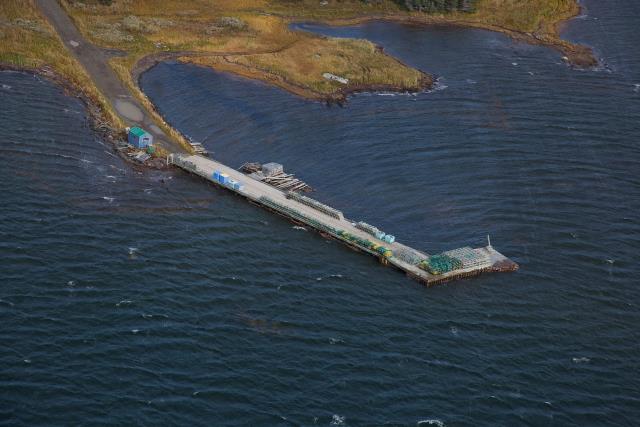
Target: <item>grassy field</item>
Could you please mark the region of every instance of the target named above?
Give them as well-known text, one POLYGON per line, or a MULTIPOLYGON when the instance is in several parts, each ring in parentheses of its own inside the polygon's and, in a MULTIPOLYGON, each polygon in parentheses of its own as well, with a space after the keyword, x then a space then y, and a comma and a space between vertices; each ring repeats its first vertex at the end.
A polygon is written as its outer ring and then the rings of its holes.
POLYGON ((74 89, 80 93, 98 109, 97 118, 116 127, 122 127, 122 123, 109 104, 91 81, 83 69, 69 53, 48 23, 38 12, 31 0, 0 0, 0 63, 9 66, 36 70, 48 67, 74 89))
POLYGON ((479 0, 477 12, 466 16, 465 19, 497 26, 523 32, 538 33, 549 36, 556 36, 556 24, 575 15, 580 11, 576 0, 479 0))
POLYGON ((539 32, 551 35, 555 33, 555 24, 577 14, 579 7, 576 0, 476 0, 475 12, 469 13, 460 12, 444 14, 427 14, 420 12, 409 13, 400 9, 396 2, 384 1, 377 2, 373 5, 358 1, 333 1, 320 8, 317 1, 313 0, 271 2, 269 11, 278 15, 301 19, 310 19, 324 21, 351 19, 357 20, 364 16, 397 16, 408 15, 414 18, 428 21, 435 18, 435 20, 463 23, 473 23, 499 27, 518 32, 539 32))
POLYGON ((580 8, 576 0, 478 0, 477 12, 459 18, 466 23, 483 27, 501 29, 522 34, 525 41, 544 44, 555 48, 563 53, 567 61, 577 66, 586 68, 596 66, 598 62, 591 49, 585 46, 574 44, 560 38, 560 25, 567 20, 579 14, 580 8))
POLYGON ((276 52, 241 55, 207 56, 201 57, 181 57, 181 61, 194 63, 236 73, 249 77, 263 80, 305 97, 320 99, 342 99, 345 92, 361 88, 415 91, 431 83, 430 77, 419 71, 409 67, 382 52, 378 47, 367 41, 361 40, 308 37, 276 52), (330 73, 349 80, 347 84, 323 77, 323 73, 330 73))
MULTIPOLYGON (((141 0, 134 2, 115 2, 110 6, 101 6, 97 1, 80 3, 68 0, 63 0, 63 4, 86 36, 100 46, 125 50, 136 58, 165 51, 211 53, 209 57, 184 55, 180 60, 214 67, 274 83, 297 94, 314 98, 330 98, 345 91, 345 85, 324 78, 323 73, 331 73, 349 79, 349 88, 365 86, 420 90, 430 79, 422 73, 405 65, 385 54, 371 43, 363 40, 345 40, 320 37, 288 30, 289 18, 273 14, 288 12, 281 7, 274 9, 274 3, 260 0, 221 1, 207 0, 177 1, 141 0)), ((356 16, 365 13, 398 12, 398 6, 383 2, 373 8, 360 1, 344 1, 339 4, 338 13, 356 16)), ((306 8, 302 3, 295 2, 300 8, 293 8, 304 15, 306 8)), ((309 12, 319 9, 318 2, 309 3, 309 12)), ((117 60, 120 65, 127 61, 117 60)))
POLYGON ((108 7, 97 0, 60 0, 85 35, 98 45, 127 51, 135 58, 164 51, 208 53, 212 56, 182 55, 181 60, 224 70, 267 81, 304 96, 328 98, 345 90, 344 84, 324 79, 323 73, 331 73, 349 79, 349 87, 384 87, 417 90, 429 80, 424 74, 389 57, 365 40, 340 40, 290 31, 288 24, 296 20, 312 20, 339 23, 356 22, 363 19, 381 18, 480 26, 518 34, 533 42, 551 44, 571 56, 573 44, 560 40, 557 31, 558 23, 576 14, 578 10, 577 0, 477 0, 476 12, 427 15, 423 13, 403 11, 397 3, 387 0, 366 2, 359 0, 329 0, 324 6, 317 0, 115 0, 108 7))

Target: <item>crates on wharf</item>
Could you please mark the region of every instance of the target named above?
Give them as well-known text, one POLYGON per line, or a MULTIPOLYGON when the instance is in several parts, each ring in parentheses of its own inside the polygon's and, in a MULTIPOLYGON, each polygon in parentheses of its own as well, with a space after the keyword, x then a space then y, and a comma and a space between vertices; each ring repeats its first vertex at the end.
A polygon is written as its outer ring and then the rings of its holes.
POLYGON ((386 258, 389 258, 393 256, 393 252, 389 249, 376 243, 366 239, 361 238, 345 231, 342 230, 338 232, 338 236, 347 241, 354 243, 359 246, 373 251, 378 253, 386 258))
POLYGON ((286 195, 287 199, 291 199, 315 209, 329 216, 340 220, 344 219, 343 213, 314 199, 304 196, 292 191, 288 191, 286 195))
POLYGON ((214 171, 213 176, 213 180, 218 183, 225 186, 237 191, 243 191, 244 185, 240 182, 232 179, 226 174, 222 173, 219 171, 214 171))
POLYGON ((418 266, 422 269, 434 275, 438 275, 450 272, 456 270, 461 269, 463 265, 462 261, 456 258, 450 256, 444 253, 440 254, 431 256, 424 260, 420 262, 418 266))
POLYGON ((418 252, 410 248, 405 247, 395 251, 394 256, 407 263, 413 265, 419 265, 421 261, 425 258, 425 255, 418 252))
POLYGON ((386 234, 374 226, 362 221, 361 221, 357 223, 356 222, 355 227, 370 234, 380 240, 382 240, 390 244, 395 242, 395 236, 388 234, 386 234))
POLYGON ((230 188, 237 191, 243 191, 244 187, 242 183, 238 181, 231 179, 230 179, 227 185, 230 188))
POLYGON ((356 223, 355 227, 359 229, 368 233, 377 238, 379 238, 378 236, 381 232, 383 236, 384 234, 378 228, 365 222, 361 221, 357 223, 356 223))
POLYGON ((466 269, 469 268, 483 268, 490 267, 492 263, 490 257, 487 252, 482 249, 473 249, 469 247, 463 247, 461 248, 444 252, 444 254, 462 261, 462 268, 466 269))

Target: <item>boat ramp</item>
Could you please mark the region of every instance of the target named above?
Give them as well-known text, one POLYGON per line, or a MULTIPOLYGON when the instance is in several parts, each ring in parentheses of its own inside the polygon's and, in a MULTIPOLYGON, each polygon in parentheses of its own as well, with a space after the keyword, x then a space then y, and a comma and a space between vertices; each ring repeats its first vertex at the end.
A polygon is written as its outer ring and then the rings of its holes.
POLYGON ((256 179, 212 159, 197 155, 170 154, 167 158, 167 162, 225 188, 263 207, 300 224, 313 228, 324 236, 339 240, 350 247, 369 254, 379 259, 382 264, 392 266, 403 271, 409 276, 430 286, 455 279, 472 276, 485 272, 497 272, 514 271, 518 269, 518 265, 494 249, 488 240, 487 246, 474 249, 467 247, 435 255, 431 255, 399 243, 395 238, 364 222, 355 222, 345 218, 342 212, 297 192, 283 190, 270 185, 263 180, 256 179))

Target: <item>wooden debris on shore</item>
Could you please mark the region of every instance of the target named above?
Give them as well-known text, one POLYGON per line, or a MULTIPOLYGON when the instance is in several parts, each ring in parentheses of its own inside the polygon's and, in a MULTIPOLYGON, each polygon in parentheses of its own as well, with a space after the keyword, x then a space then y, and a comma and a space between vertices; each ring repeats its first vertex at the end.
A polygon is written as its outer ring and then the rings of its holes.
POLYGON ((202 143, 194 141, 190 136, 186 136, 186 140, 187 139, 189 144, 196 154, 204 156, 208 156, 209 154, 208 150, 202 145, 202 143))
POLYGON ((306 192, 311 192, 312 188, 304 182, 298 179, 292 174, 285 173, 282 166, 276 163, 268 163, 263 165, 255 162, 249 162, 242 165, 239 170, 246 174, 250 177, 284 191, 290 191, 297 192, 301 191, 306 192))
POLYGON ((165 165, 165 161, 164 159, 152 156, 147 150, 140 150, 133 147, 126 141, 120 140, 116 140, 114 144, 116 152, 123 158, 136 164, 137 164, 158 169, 162 169, 165 165))

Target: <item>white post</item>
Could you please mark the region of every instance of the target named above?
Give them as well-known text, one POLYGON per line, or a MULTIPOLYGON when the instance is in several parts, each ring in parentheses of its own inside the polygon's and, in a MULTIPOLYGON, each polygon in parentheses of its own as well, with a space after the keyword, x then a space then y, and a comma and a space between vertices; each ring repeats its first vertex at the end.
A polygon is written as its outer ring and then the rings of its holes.
POLYGON ((488 248, 492 248, 491 244, 490 237, 491 236, 487 235, 487 241, 488 245, 487 246, 488 248))

